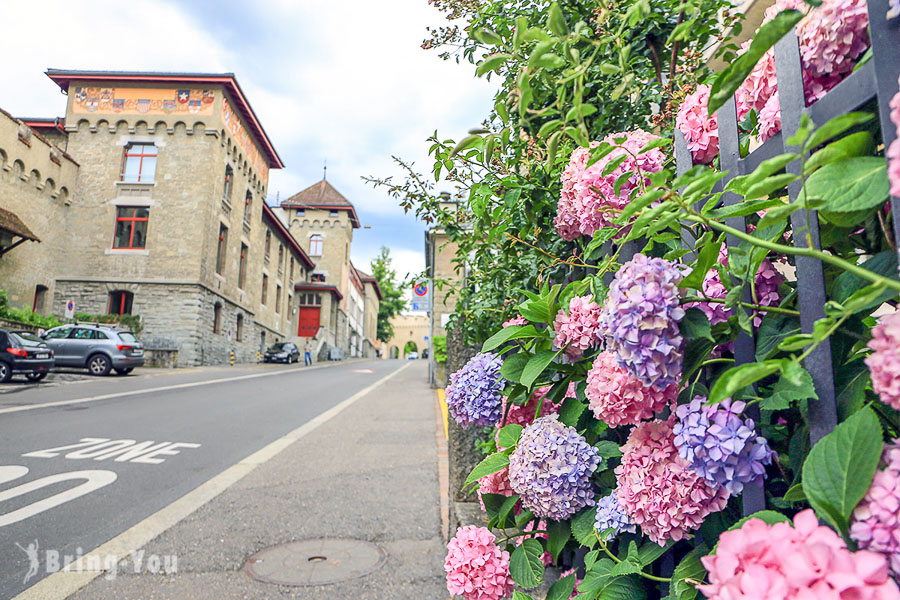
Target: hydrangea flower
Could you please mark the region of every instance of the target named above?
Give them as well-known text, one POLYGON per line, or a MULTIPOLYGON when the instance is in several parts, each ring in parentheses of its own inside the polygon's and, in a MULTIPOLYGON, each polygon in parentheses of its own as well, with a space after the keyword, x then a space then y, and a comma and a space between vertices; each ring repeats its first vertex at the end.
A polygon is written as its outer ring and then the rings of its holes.
POLYGON ((822 5, 810 11, 798 27, 801 61, 804 71, 814 78, 832 77, 836 75, 845 75, 852 71, 855 60, 861 56, 869 46, 867 0, 824 0, 822 5))
POLYGON ((760 141, 763 142, 780 132, 782 128, 780 110, 779 97, 777 90, 767 101, 759 112, 758 119, 758 133, 760 141))
POLYGON ((525 318, 520 315, 519 315, 509 320, 505 321, 502 325, 503 328, 514 326, 526 325, 528 322, 525 318))
POLYGON ((895 19, 900 17, 900 0, 889 0, 889 9, 886 15, 886 19, 895 19))
POLYGON ((605 422, 611 427, 622 425, 633 425, 652 417, 666 406, 675 403, 678 392, 677 384, 672 384, 662 389, 646 385, 632 376, 626 369, 621 366, 612 352, 602 352, 596 358, 587 376, 586 395, 589 401, 589 406, 597 419, 605 422))
POLYGON ((599 453, 574 429, 559 422, 557 414, 538 418, 524 429, 515 450, 510 454, 509 477, 513 490, 520 495, 524 507, 532 511, 537 517, 558 520, 569 518, 582 508, 595 503, 590 478, 600 461, 599 453))
POLYGON ((575 296, 570 300, 568 314, 561 308, 556 317, 554 327, 556 334, 554 343, 557 348, 565 348, 566 354, 572 358, 579 358, 584 351, 598 344, 601 340, 598 327, 601 310, 600 306, 594 302, 591 295, 579 297, 575 296))
POLYGON ((727 400, 715 405, 705 406, 706 398, 697 396, 688 404, 681 405, 676 409, 677 421, 673 427, 674 441, 680 456, 701 476, 714 486, 723 487, 731 494, 740 494, 745 484, 753 483, 760 485, 765 477, 765 467, 771 464, 775 454, 769 447, 766 439, 756 434, 754 420, 740 416, 746 406, 744 402, 727 400))
POLYGON ((448 592, 452 595, 461 595, 467 600, 500 600, 511 595, 513 591, 513 582, 509 572, 509 553, 500 549, 495 543, 495 536, 486 528, 469 525, 458 529, 455 537, 450 540, 444 567, 448 592))
POLYGON ((699 527, 709 514, 722 510, 727 503, 729 495, 726 489, 713 487, 695 472, 686 461, 678 455, 671 421, 654 421, 641 423, 633 430, 624 446, 620 465, 615 470, 617 481, 617 497, 623 510, 648 538, 663 546, 668 539, 680 540, 699 527))
POLYGON ((628 532, 631 533, 636 533, 636 527, 629 517, 622 509, 619 503, 616 491, 600 499, 597 503, 597 510, 595 524, 595 528, 598 533, 602 535, 604 531, 613 530, 607 534, 605 541, 608 543, 620 534, 628 532))
POLYGON ((458 424, 465 428, 472 424, 479 426, 490 426, 499 422, 501 417, 502 389, 505 380, 499 375, 503 360, 494 353, 480 353, 468 361, 464 367, 450 376, 450 383, 446 389, 446 399, 450 413, 458 424))
POLYGON ((614 351, 620 364, 645 385, 663 389, 680 380, 683 357, 683 340, 678 325, 684 314, 680 301, 679 284, 684 275, 684 267, 660 258, 650 258, 638 253, 617 272, 610 286, 600 318, 600 331, 606 341, 607 349, 614 351))
POLYGON ((710 164, 718 154, 718 142, 717 117, 708 115, 708 102, 711 88, 707 85, 699 85, 693 93, 687 95, 679 108, 676 118, 676 127, 684 134, 688 147, 692 154, 693 162, 697 164, 710 164))
POLYGON ((710 600, 754 600, 758 599, 831 600, 865 599, 870 600, 900 600, 900 590, 890 577, 886 559, 880 554, 867 551, 850 552, 843 541, 831 528, 820 526, 811 508, 794 516, 793 524, 784 522, 768 525, 759 518, 750 519, 738 529, 721 533, 715 555, 703 556, 701 560, 708 573, 709 584, 699 585, 698 589, 710 600))
POLYGON ((583 170, 579 178, 573 185, 574 199, 573 205, 578 216, 581 235, 589 236, 606 226, 612 225, 618 211, 622 209, 629 203, 632 191, 639 186, 641 179, 640 175, 644 175, 645 182, 648 175, 661 170, 665 161, 665 156, 658 147, 639 155, 640 150, 650 142, 660 138, 653 134, 639 129, 634 131, 610 134, 602 141, 618 147, 609 154, 583 170), (604 176, 602 171, 613 161, 619 158, 623 155, 627 155, 623 162, 611 172, 604 176), (617 194, 614 185, 618 177, 630 171, 635 173, 625 181, 617 194), (625 138, 624 142, 618 144, 615 140, 625 138))
MULTIPOLYGON (((775 67, 774 51, 770 48, 756 64, 749 75, 737 90, 735 96, 738 118, 739 122, 743 120, 751 110, 761 111, 768 101, 777 92, 777 81, 775 67)), ((752 41, 748 40, 741 45, 739 54, 743 54, 749 47, 752 41)))
POLYGON ((886 446, 882 455, 882 469, 876 472, 872 484, 864 497, 854 510, 850 530, 850 538, 857 542, 859 548, 881 553, 887 557, 890 563, 891 570, 895 576, 900 576, 900 449, 899 440, 894 440, 893 444, 886 446))
POLYGON ((544 416, 558 412, 561 405, 555 404, 546 398, 552 387, 550 386, 545 386, 536 389, 526 403, 521 405, 514 404, 510 405, 507 412, 507 400, 505 396, 502 401, 502 410, 506 415, 505 424, 517 424, 525 426, 533 422, 536 416, 537 407, 540 402, 541 406, 541 412, 539 416, 544 416))
POLYGON ((481 478, 478 481, 479 486, 477 492, 482 511, 486 510, 482 497, 483 494, 500 494, 509 497, 515 494, 509 482, 508 467, 504 467, 502 470, 492 473, 481 478))
POLYGON ((900 311, 880 317, 876 326, 872 330, 872 339, 868 343, 868 347, 874 352, 864 360, 871 373, 873 390, 878 394, 882 402, 900 411, 900 311))
MULTIPOLYGON (((897 128, 897 137, 890 145, 886 153, 888 158, 888 175, 890 183, 890 195, 896 197, 900 197, 900 90, 893 97, 888 105, 891 107, 890 118, 897 128)), ((897 0, 897 8, 898 16, 900 16, 900 0, 897 0)), ((900 87, 900 80, 898 80, 898 87, 900 87)))
POLYGON ((558 203, 557 214, 554 220, 554 226, 557 232, 564 240, 571 241, 582 235, 579 217, 578 203, 574 187, 576 183, 580 179, 589 159, 590 149, 598 146, 600 142, 592 142, 589 148, 578 147, 572 153, 570 160, 561 177, 562 186, 560 199, 558 203))

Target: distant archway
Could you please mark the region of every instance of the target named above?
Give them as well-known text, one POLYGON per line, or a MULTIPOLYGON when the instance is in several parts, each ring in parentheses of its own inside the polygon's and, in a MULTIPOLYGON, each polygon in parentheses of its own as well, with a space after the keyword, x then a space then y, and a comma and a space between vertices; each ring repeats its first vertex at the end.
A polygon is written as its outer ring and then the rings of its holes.
POLYGON ((389 358, 391 359, 395 359, 399 358, 399 348, 396 346, 392 346, 389 351, 389 358))
POLYGON ((404 356, 411 352, 417 352, 418 350, 417 344, 413 341, 408 341, 404 346, 403 352, 404 356))

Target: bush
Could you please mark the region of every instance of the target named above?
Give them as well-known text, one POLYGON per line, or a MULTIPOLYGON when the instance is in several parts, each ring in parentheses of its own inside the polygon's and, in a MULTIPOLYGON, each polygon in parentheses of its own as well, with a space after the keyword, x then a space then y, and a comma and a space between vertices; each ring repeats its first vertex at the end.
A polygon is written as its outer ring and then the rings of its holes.
POLYGON ((131 331, 137 335, 142 334, 142 326, 141 317, 137 315, 99 314, 75 313, 75 321, 80 322, 89 322, 118 325, 131 331))
POLYGON ((447 359, 447 340, 446 336, 435 336, 433 340, 434 356, 435 362, 441 364, 446 363, 447 359))

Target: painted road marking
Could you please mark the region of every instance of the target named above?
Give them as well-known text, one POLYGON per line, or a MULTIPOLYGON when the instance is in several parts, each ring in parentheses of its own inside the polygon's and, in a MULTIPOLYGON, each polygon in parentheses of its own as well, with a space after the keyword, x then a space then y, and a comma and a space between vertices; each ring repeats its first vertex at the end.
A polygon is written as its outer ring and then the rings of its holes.
POLYGON ((158 456, 173 456, 180 453, 178 448, 199 448, 202 444, 183 442, 161 442, 147 441, 139 443, 134 440, 113 440, 106 438, 82 438, 79 443, 21 454, 25 457, 52 458, 59 456, 64 450, 80 449, 65 454, 64 458, 73 460, 92 459, 99 461, 115 457, 115 462, 128 462, 146 464, 159 464, 167 460, 158 456))
MULTIPOLYGON (((0 503, 61 482, 84 479, 84 482, 76 486, 7 513, 0 514, 0 527, 16 523, 94 491, 111 483, 117 479, 117 474, 111 471, 103 470, 84 470, 55 474, 22 484, 7 490, 0 492, 0 503)), ((16 479, 25 475, 28 471, 27 467, 17 466, 0 466, 0 483, 16 479)))
POLYGON ((350 372, 354 373, 376 374, 375 373, 375 371, 371 369, 355 369, 350 372))
MULTIPOLYGON (((407 363, 284 436, 276 440, 202 484, 184 496, 84 556, 83 564, 89 565, 106 556, 113 555, 120 561, 147 544, 242 479, 252 471, 336 416, 341 412, 411 365, 407 363)), ((95 570, 78 571, 74 562, 63 570, 50 575, 16 596, 13 600, 64 600, 101 575, 103 571, 95 570)))
POLYGON ((236 381, 266 377, 335 367, 339 364, 304 367, 298 367, 275 371, 269 371, 261 373, 187 383, 114 393, 69 400, 57 401, 35 404, 18 406, 0 409, 0 414, 4 414, 46 408, 76 404, 94 402, 102 400, 120 398, 178 389, 183 389, 236 381))

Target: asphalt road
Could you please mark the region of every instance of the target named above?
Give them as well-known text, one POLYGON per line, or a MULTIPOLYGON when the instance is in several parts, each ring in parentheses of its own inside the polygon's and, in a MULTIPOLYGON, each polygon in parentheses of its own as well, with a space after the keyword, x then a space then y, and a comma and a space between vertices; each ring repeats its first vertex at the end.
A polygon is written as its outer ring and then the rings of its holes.
POLYGON ((63 380, 47 387, 8 383, 0 388, 0 598, 10 598, 45 577, 54 566, 52 558, 83 555, 164 507, 237 462, 404 365, 404 360, 342 363, 321 368, 274 365, 153 372, 145 370, 140 376, 63 380), (25 584, 30 565, 27 550, 36 543, 40 566, 25 584))

